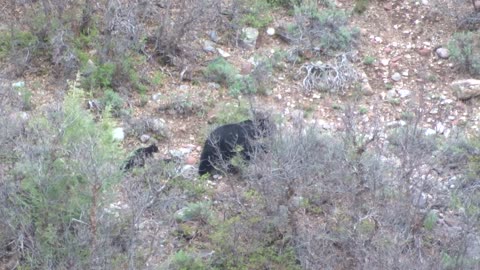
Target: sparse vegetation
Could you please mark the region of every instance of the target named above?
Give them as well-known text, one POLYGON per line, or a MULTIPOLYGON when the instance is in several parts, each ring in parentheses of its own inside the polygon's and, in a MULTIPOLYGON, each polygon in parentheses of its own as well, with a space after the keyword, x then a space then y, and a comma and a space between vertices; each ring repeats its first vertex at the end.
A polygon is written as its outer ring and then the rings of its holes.
POLYGON ((359 36, 359 29, 348 27, 348 22, 347 15, 342 11, 335 8, 331 8, 320 10, 315 5, 307 4, 303 4, 295 8, 295 22, 296 20, 295 31, 297 33, 294 38, 296 45, 302 50, 310 51, 317 55, 325 55, 332 56, 339 52, 348 51, 354 47, 359 36))
POLYGON ((480 44, 478 35, 470 32, 462 32, 454 34, 448 46, 451 58, 457 65, 462 71, 466 71, 473 75, 480 74, 480 44))

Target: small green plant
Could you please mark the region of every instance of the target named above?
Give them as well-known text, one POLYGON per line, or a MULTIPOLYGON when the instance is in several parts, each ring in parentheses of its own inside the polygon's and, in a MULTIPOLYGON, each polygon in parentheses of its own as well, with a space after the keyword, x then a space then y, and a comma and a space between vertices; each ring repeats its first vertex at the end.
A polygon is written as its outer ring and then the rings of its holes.
POLYGON ((400 119, 404 120, 405 121, 410 121, 414 119, 415 118, 415 114, 413 112, 409 111, 403 111, 401 114, 400 119))
POLYGON ((393 89, 393 84, 389 83, 386 83, 385 86, 386 89, 389 90, 393 89))
POLYGON ((32 92, 24 87, 23 87, 19 89, 19 94, 21 95, 22 99, 22 110, 27 111, 31 110, 32 108, 32 101, 31 103, 32 92))
POLYGON ((163 86, 163 85, 165 78, 165 74, 159 71, 155 71, 152 77, 151 81, 153 85, 158 86, 163 86))
POLYGON ((249 94, 256 93, 257 91, 256 84, 252 77, 248 75, 244 76, 238 75, 237 76, 229 88, 229 94, 234 97, 237 97, 242 94, 249 94))
POLYGON ((401 100, 398 98, 391 98, 386 101, 392 105, 397 106, 401 104, 401 100))
POLYGON ((249 7, 247 11, 243 16, 241 20, 241 24, 255 28, 263 28, 267 26, 273 20, 270 14, 271 6, 267 1, 258 1, 248 0, 246 4, 249 7))
POLYGON ((479 35, 471 32, 463 32, 459 33, 455 33, 448 45, 450 57, 455 64, 462 70, 466 71, 472 75, 480 74, 480 46, 479 35))
POLYGON ((355 13, 360 14, 364 13, 367 9, 368 8, 369 0, 356 0, 355 2, 354 11, 355 13))
POLYGON ((236 76, 238 72, 234 66, 228 62, 223 58, 219 57, 212 61, 207 67, 204 71, 204 75, 210 80, 218 83, 224 85, 222 86, 227 86, 231 84, 235 81, 236 76))
POLYGON ((115 64, 108 62, 104 64, 99 66, 98 67, 95 71, 94 71, 92 76, 93 80, 90 85, 94 88, 98 87, 101 88, 111 88, 112 86, 112 81, 116 66, 115 64))
POLYGON ((140 107, 144 107, 148 102, 149 101, 149 97, 145 94, 140 94, 140 107))
POLYGON ((359 111, 359 113, 363 115, 364 114, 368 113, 368 108, 363 106, 360 106, 359 111))
POLYGON ((223 103, 219 105, 220 109, 219 110, 216 118, 214 123, 221 125, 230 123, 234 123, 246 120, 250 117, 250 108, 247 101, 241 98, 238 102, 234 103, 223 103))
POLYGON ((359 36, 359 29, 348 27, 348 17, 344 11, 334 8, 324 9, 319 11, 316 6, 312 6, 307 4, 308 5, 296 6, 295 9, 296 25, 299 30, 298 33, 302 33, 302 38, 296 38, 300 46, 307 46, 306 49, 325 55, 335 55, 336 52, 341 51, 347 51, 356 45, 356 41, 359 36))
POLYGON ((112 90, 113 89, 107 89, 104 93, 103 98, 102 96, 101 101, 102 107, 106 108, 109 107, 114 115, 119 115, 119 114, 123 107, 124 101, 120 95, 112 90))
POLYGON ((332 109, 337 110, 343 110, 343 106, 340 104, 335 104, 337 103, 333 104, 332 105, 332 109))
POLYGON ((371 56, 365 56, 363 60, 363 64, 367 65, 371 65, 376 61, 375 57, 371 56))
POLYGON ((429 231, 432 231, 434 228, 438 220, 438 217, 436 213, 432 211, 430 211, 427 215, 423 223, 424 228, 429 231))
POLYGON ((175 270, 202 270, 207 269, 207 267, 201 259, 196 256, 192 254, 190 254, 182 250, 181 250, 174 254, 172 259, 168 266, 168 269, 175 270))
POLYGON ((210 203, 208 202, 200 202, 196 203, 190 203, 180 211, 176 213, 175 217, 177 221, 185 222, 194 220, 195 221, 200 221, 204 223, 208 223, 212 215, 210 208, 210 203))
POLYGON ((17 50, 25 48, 31 47, 39 41, 37 39, 32 33, 24 31, 14 31, 13 33, 5 31, 0 31, 0 59, 4 59, 12 50, 17 50))

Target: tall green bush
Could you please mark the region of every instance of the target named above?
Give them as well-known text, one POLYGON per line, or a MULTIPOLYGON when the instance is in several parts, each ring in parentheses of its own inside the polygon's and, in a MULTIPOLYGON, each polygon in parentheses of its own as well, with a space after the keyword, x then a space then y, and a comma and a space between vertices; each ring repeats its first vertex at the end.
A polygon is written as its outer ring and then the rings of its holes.
MULTIPOLYGON (((110 242, 105 240, 109 236, 103 234, 105 227, 115 225, 115 221, 103 222, 102 217, 110 199, 109 192, 120 179, 120 160, 119 156, 122 152, 118 143, 113 141, 112 134, 114 124, 106 112, 99 122, 95 122, 92 116, 82 106, 83 94, 81 90, 73 88, 64 100, 63 108, 50 110, 34 118, 29 123, 24 137, 20 137, 17 150, 19 158, 13 170, 18 185, 12 187, 10 199, 3 202, 8 209, 1 214, 10 218, 5 222, 14 235, 17 247, 22 247, 22 269, 83 269, 93 269, 103 262, 114 259, 106 254, 111 249, 110 242)), ((9 184, 15 184, 13 180, 9 184)))

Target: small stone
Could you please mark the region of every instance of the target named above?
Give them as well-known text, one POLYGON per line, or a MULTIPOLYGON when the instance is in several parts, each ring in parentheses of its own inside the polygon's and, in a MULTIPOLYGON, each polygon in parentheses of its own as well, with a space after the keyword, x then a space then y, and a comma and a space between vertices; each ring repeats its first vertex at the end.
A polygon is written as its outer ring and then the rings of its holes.
POLYGON ((266 30, 267 35, 272 36, 275 34, 275 29, 272 27, 267 28, 267 32, 266 30))
POLYGON ((123 141, 125 137, 124 129, 121 127, 116 127, 118 128, 114 128, 112 132, 112 137, 114 141, 123 141))
POLYGON ((429 4, 428 0, 421 0, 421 3, 424 5, 429 5, 429 4))
POLYGON ((140 140, 142 143, 146 143, 151 138, 150 135, 146 134, 144 134, 140 136, 140 140))
POLYGON ((217 48, 218 53, 223 57, 226 58, 230 57, 231 55, 227 52, 219 48, 217 48))
POLYGON ((396 97, 397 95, 397 94, 396 90, 392 89, 386 92, 388 93, 386 95, 387 99, 392 99, 396 97))
POLYGON ((157 93, 152 95, 152 99, 153 101, 157 101, 160 100, 162 94, 161 93, 157 93))
POLYGON ((467 79, 465 80, 460 80, 452 82, 450 86, 459 100, 467 100, 474 97, 479 96, 480 96, 480 80, 471 79, 467 79))
POLYGON ((391 78, 393 81, 397 81, 397 82, 401 80, 402 76, 401 78, 401 75, 397 72, 395 73, 391 76, 391 78))
POLYGON ((449 52, 447 48, 441 48, 443 47, 439 48, 436 51, 437 56, 442 59, 445 59, 449 58, 449 52))
POLYGON ((147 123, 150 130, 151 131, 163 137, 168 137, 169 135, 169 133, 168 128, 164 119, 158 118, 160 119, 150 119, 147 123))
POLYGON ((432 114, 437 114, 439 110, 437 109, 439 108, 434 108, 430 110, 429 113, 432 114))
POLYGON ((390 61, 388 60, 390 59, 384 59, 380 60, 380 63, 384 66, 388 66, 390 61))
POLYGON ((445 125, 443 123, 439 122, 438 124, 437 122, 435 129, 438 134, 443 134, 445 130, 445 125))
POLYGON ((203 49, 205 52, 210 53, 214 52, 215 50, 215 43, 209 40, 205 40, 204 42, 203 49))
POLYGON ((217 32, 215 31, 210 31, 209 34, 210 39, 214 42, 216 43, 221 39, 218 36, 217 32))
POLYGON ((207 85, 207 89, 220 89, 221 85, 220 87, 220 84, 213 82, 209 82, 207 85))
POLYGON ((437 132, 433 129, 429 128, 425 130, 425 135, 428 136, 435 135, 436 133, 437 132))
POLYGON ((188 91, 189 87, 188 85, 180 85, 178 88, 178 90, 183 91, 188 91))
POLYGON ((403 71, 402 71, 401 75, 405 77, 408 77, 409 75, 409 70, 408 69, 403 71))
POLYGON ((248 27, 242 29, 243 38, 242 38, 241 42, 245 47, 250 48, 254 48, 256 44, 257 39, 259 34, 259 32, 256 28, 248 27))
POLYGON ((20 88, 25 87, 25 82, 23 81, 18 81, 20 82, 16 82, 12 84, 12 87, 16 88, 20 88))
POLYGON ((384 47, 384 51, 386 54, 390 54, 392 51, 392 49, 390 47, 386 47, 385 49, 384 47))
POLYGON ((402 57, 400 54, 399 56, 397 56, 391 59, 391 62, 395 62, 399 61, 402 57))
POLYGON ((400 89, 402 90, 398 90, 398 93, 401 98, 405 98, 410 96, 411 95, 411 91, 406 89, 400 89))
POLYGON ((427 48, 422 48, 417 51, 421 56, 429 56, 431 54, 431 50, 427 48))
POLYGON ((193 155, 189 155, 185 160, 185 163, 188 165, 195 165, 196 163, 196 159, 193 155))

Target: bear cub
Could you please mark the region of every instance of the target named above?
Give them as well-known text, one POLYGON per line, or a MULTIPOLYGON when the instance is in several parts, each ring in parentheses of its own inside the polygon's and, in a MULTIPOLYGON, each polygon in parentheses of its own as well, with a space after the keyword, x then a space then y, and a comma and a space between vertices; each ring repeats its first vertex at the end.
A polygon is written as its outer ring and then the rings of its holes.
POLYGON ((134 166, 142 167, 146 164, 145 163, 146 158, 150 158, 153 157, 153 153, 158 152, 160 152, 159 151, 158 147, 154 144, 151 145, 147 147, 143 147, 136 150, 135 150, 123 168, 124 173, 125 172, 131 170, 134 166))
MULTIPOLYGON (((269 119, 265 118, 262 118, 255 121, 249 120, 238 123, 228 124, 218 127, 210 133, 206 141, 200 158, 199 171, 199 175, 201 176, 207 173, 210 173, 223 162, 228 162, 238 151, 240 145, 240 153, 244 160, 250 160, 252 154, 254 154, 257 146, 255 140, 260 138, 269 136, 272 129, 269 119)), ((232 169, 231 164, 228 169, 232 169)))

